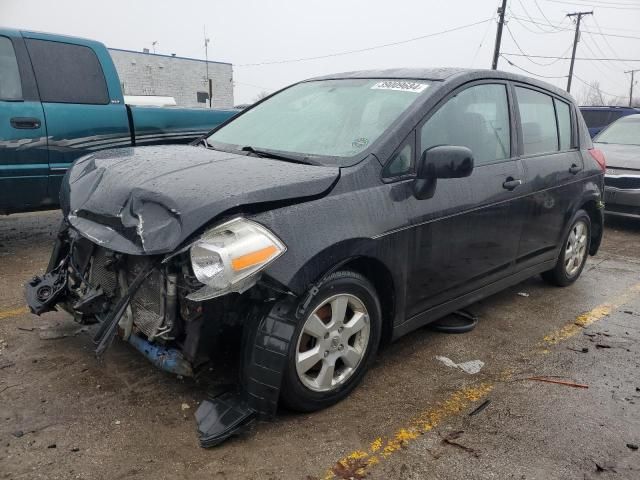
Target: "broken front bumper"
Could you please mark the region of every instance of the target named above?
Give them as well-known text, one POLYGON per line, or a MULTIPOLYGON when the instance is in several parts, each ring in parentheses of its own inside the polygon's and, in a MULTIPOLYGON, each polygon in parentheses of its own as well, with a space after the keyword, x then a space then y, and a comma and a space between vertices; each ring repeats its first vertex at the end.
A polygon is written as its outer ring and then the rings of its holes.
MULTIPOLYGON (((110 251, 81 237, 74 229, 63 227, 56 242, 47 273, 28 282, 26 289, 27 302, 32 312, 38 315, 60 307, 72 314, 81 323, 100 323, 94 337, 98 357, 104 353, 117 333, 161 369, 183 376, 193 375, 199 362, 200 333, 204 323, 214 321, 201 303, 189 301, 185 296, 202 285, 194 285, 186 267, 176 255, 171 262, 163 262, 164 257, 142 256, 129 256, 110 251)), ((202 447, 213 446, 240 432, 256 418, 268 419, 276 414, 281 383, 297 319, 297 297, 270 291, 256 300, 251 308, 237 310, 234 314, 242 320, 241 376, 238 389, 204 401, 195 414, 202 447)))
MULTIPOLYGON (((182 351, 172 347, 179 335, 184 336, 184 327, 178 322, 177 273, 175 266, 161 266, 161 258, 123 255, 98 246, 81 237, 73 230, 63 228, 56 242, 48 272, 40 277, 35 277, 26 285, 26 299, 32 312, 39 315, 59 307, 69 312, 80 324, 100 323, 95 338, 97 355, 101 355, 107 349, 116 333, 130 343, 158 367, 175 374, 191 376, 194 372, 192 366, 195 355, 187 359, 182 351)), ((188 314, 188 306, 183 310, 188 314)))

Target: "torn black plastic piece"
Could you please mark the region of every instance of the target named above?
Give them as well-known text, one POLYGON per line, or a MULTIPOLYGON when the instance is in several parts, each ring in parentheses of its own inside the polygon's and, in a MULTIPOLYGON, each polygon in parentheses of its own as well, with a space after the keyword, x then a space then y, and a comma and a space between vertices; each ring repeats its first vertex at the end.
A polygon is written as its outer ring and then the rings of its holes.
POLYGON ((199 436, 200 444, 203 448, 210 448, 220 444, 232 436, 240 434, 257 418, 257 412, 250 407, 241 392, 226 392, 210 400, 204 400, 195 413, 199 436))
POLYGON ((267 313, 263 309, 248 319, 243 340, 242 378, 239 392, 223 394, 210 400, 205 400, 195 414, 202 447, 212 447, 221 443, 229 437, 239 434, 256 419, 272 419, 277 412, 278 402, 288 354, 295 328, 297 299, 289 297, 275 303, 267 313))
POLYGON ((261 419, 270 419, 276 415, 282 381, 286 367, 287 357, 297 321, 296 314, 297 298, 287 297, 274 304, 268 314, 259 319, 249 331, 249 335, 245 339, 246 344, 242 347, 245 354, 242 371, 242 386, 249 404, 258 414, 261 419))
POLYGON ((37 276, 28 282, 25 288, 25 292, 27 303, 32 313, 38 315, 50 311, 55 310, 55 305, 59 296, 65 291, 67 285, 68 277, 66 262, 64 262, 53 270, 41 276, 37 276))
POLYGON ((443 333, 454 333, 452 334, 466 333, 472 330, 477 326, 478 320, 477 316, 465 310, 458 310, 445 317, 430 324, 429 327, 433 330, 443 333))

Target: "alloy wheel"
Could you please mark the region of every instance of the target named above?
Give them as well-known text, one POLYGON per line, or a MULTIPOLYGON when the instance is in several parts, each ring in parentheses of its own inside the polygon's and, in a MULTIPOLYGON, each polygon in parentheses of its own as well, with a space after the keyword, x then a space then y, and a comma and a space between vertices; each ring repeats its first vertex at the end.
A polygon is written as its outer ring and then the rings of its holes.
POLYGON ((324 392, 333 390, 344 384, 356 371, 364 357, 370 337, 369 315, 363 302, 354 295, 340 294, 329 298, 317 307, 313 311, 306 319, 299 336, 296 349, 296 369, 298 377, 304 386, 314 391, 324 392))
POLYGON ((565 248, 565 253, 564 258, 566 274, 570 277, 575 276, 579 270, 587 253, 588 236, 588 225, 582 220, 580 220, 574 224, 569 235, 565 248))

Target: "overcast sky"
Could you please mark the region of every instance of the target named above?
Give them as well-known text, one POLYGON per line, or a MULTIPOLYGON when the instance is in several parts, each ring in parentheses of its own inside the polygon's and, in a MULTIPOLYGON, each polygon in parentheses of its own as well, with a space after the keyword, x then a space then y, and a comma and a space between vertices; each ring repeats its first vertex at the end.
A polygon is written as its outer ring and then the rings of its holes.
MULTIPOLYGON (((204 58, 203 27, 211 39, 209 58, 234 64, 235 103, 248 103, 264 90, 270 92, 298 80, 325 73, 372 68, 447 66, 489 68, 495 39, 497 0, 280 0, 276 1, 260 0, 112 0, 105 2, 86 0, 0 0, 0 25, 93 38, 115 48, 141 50, 157 40, 157 53, 204 58), (367 51, 313 60, 253 66, 247 64, 321 56, 407 40, 478 22, 489 21, 449 33, 367 51)), ((613 34, 619 37, 583 33, 577 57, 640 59, 640 0, 508 0, 508 26, 521 50, 530 55, 568 56, 573 38, 573 24, 565 15, 569 12, 594 9, 595 17, 584 17, 584 30, 613 34), (551 27, 548 22, 569 30, 551 27)), ((577 60, 575 74, 586 82, 598 81, 605 93, 628 96, 629 76, 622 71, 640 67, 640 62, 600 62, 577 60)), ((549 65, 538 65, 523 57, 511 56, 514 64, 531 72, 547 76, 567 76, 569 61, 561 60, 549 65)), ((522 53, 505 29, 502 52, 522 53)), ((571 91, 579 97, 584 86, 576 78, 571 91)), ((499 68, 523 73, 500 58, 499 68)), ((566 88, 566 78, 546 80, 566 88)), ((546 64, 554 60, 536 58, 535 62, 546 64)))

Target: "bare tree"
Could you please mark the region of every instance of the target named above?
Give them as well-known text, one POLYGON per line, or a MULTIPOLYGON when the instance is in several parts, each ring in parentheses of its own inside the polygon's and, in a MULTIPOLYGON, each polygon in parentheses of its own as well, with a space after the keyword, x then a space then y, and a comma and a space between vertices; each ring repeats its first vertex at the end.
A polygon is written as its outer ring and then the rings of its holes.
POLYGON ((609 104, 608 100, 605 94, 601 91, 600 85, 598 81, 592 81, 589 86, 584 88, 580 97, 580 105, 597 106, 603 106, 609 104))

